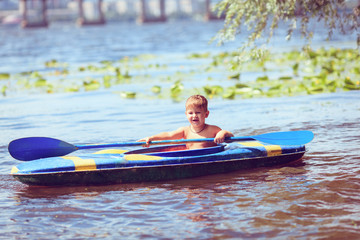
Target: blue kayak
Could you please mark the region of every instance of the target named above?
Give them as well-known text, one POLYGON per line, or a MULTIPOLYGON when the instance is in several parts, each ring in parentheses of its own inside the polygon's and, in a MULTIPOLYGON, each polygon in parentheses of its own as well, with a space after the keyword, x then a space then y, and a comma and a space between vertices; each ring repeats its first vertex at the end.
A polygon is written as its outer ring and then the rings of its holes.
POLYGON ((305 145, 272 145, 257 141, 245 141, 207 148, 191 150, 184 150, 185 145, 167 146, 147 148, 130 151, 115 149, 104 150, 93 153, 45 158, 22 163, 13 167, 11 173, 15 179, 29 185, 97 185, 139 182, 160 181, 195 177, 212 174, 224 173, 236 170, 250 169, 260 167, 268 167, 286 164, 301 159, 305 152, 305 145))

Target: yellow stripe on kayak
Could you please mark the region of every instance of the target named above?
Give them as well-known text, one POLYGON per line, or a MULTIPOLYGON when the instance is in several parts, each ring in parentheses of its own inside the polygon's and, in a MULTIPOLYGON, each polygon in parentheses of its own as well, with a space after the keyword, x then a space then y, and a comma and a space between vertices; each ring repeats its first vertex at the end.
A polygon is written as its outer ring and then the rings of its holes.
POLYGON ((94 153, 95 154, 121 154, 125 152, 127 152, 127 150, 113 149, 107 149, 105 150, 101 150, 94 153))
POLYGON ((280 155, 282 154, 282 150, 280 146, 278 145, 266 145, 264 146, 267 151, 267 156, 275 156, 280 155))
POLYGON ((17 167, 14 166, 11 171, 11 174, 15 174, 19 171, 17 167))
POLYGON ((128 154, 130 155, 125 155, 124 158, 125 160, 132 161, 145 160, 143 161, 154 160, 160 160, 164 158, 161 157, 148 155, 138 154, 128 154))
POLYGON ((73 156, 63 156, 62 159, 72 160, 75 166, 75 171, 81 171, 96 170, 96 164, 94 160, 92 159, 83 159, 79 157, 73 156))
POLYGON ((244 146, 251 147, 263 147, 265 148, 267 152, 267 156, 274 156, 281 155, 282 153, 282 151, 281 146, 277 145, 265 145, 257 141, 246 141, 244 142, 240 142, 238 143, 244 146))
POLYGON ((239 142, 239 144, 250 147, 256 147, 260 146, 264 147, 265 146, 261 143, 257 141, 246 141, 242 142, 239 142))

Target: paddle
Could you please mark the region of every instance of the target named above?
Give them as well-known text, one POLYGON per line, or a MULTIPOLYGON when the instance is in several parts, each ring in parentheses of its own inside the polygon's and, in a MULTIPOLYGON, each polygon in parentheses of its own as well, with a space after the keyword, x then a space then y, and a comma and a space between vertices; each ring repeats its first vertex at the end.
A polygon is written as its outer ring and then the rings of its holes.
MULTIPOLYGON (((27 138, 22 138, 14 140, 9 144, 8 149, 11 156, 18 160, 27 161, 43 158, 61 156, 68 154, 77 150, 85 149, 114 147, 137 146, 144 145, 144 142, 126 142, 120 143, 98 144, 74 145, 57 139, 45 137, 29 137, 27 138)), ((278 145, 302 145, 311 141, 315 135, 310 131, 290 131, 288 132, 276 132, 244 137, 235 137, 227 138, 225 142, 240 141, 246 141, 257 140, 266 143, 278 145)), ((175 144, 193 142, 211 142, 215 140, 212 138, 203 138, 201 139, 187 139, 173 140, 153 141, 149 144, 156 145, 175 144)))

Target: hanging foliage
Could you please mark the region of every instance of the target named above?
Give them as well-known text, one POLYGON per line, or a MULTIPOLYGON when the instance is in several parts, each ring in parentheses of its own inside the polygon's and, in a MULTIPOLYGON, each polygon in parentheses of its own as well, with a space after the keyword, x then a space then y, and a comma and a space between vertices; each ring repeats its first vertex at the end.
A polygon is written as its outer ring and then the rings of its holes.
POLYGON ((245 57, 255 58, 260 59, 267 55, 263 48, 260 48, 258 42, 261 41, 269 42, 273 35, 275 30, 283 23, 287 24, 287 34, 283 37, 287 40, 291 39, 292 35, 295 31, 299 31, 302 37, 308 40, 306 45, 310 45, 313 34, 313 30, 311 24, 313 20, 322 24, 324 29, 327 29, 329 40, 336 31, 342 34, 348 34, 357 33, 356 40, 359 47, 360 45, 360 35, 359 31, 360 21, 360 5, 351 9, 346 8, 344 0, 267 0, 222 0, 214 7, 219 16, 225 15, 225 20, 223 29, 219 31, 215 39, 221 44, 229 40, 234 40, 237 36, 245 31, 248 36, 247 40, 240 46, 239 57, 239 61, 244 61, 245 57))

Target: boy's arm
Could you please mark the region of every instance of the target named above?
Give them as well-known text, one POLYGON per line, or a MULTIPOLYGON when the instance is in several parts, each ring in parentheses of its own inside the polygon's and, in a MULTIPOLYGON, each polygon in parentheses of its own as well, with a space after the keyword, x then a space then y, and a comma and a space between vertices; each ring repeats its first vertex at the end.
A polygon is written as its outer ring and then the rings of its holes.
POLYGON ((162 132, 158 134, 148 137, 143 138, 139 140, 137 141, 139 142, 145 141, 148 146, 151 141, 160 140, 171 140, 180 139, 184 138, 184 127, 182 127, 178 129, 170 132, 162 132))
POLYGON ((233 133, 229 132, 231 131, 224 130, 220 130, 216 135, 214 141, 214 142, 218 144, 224 142, 225 138, 229 137, 233 137, 234 136, 233 133))

